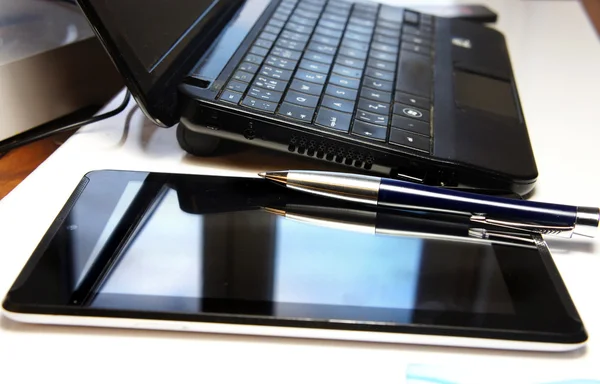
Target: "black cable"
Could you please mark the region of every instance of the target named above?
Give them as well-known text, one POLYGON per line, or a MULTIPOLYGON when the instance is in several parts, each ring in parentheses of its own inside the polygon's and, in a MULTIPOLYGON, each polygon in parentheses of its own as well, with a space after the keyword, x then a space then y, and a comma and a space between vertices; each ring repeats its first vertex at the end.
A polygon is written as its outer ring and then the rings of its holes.
POLYGON ((126 108, 129 103, 131 96, 130 92, 126 91, 125 97, 120 106, 113 110, 100 115, 96 116, 70 124, 60 127, 40 132, 32 133, 26 132, 15 137, 6 140, 0 143, 0 157, 14 149, 50 136, 59 133, 74 130, 82 126, 94 123, 114 116, 122 112, 126 108))

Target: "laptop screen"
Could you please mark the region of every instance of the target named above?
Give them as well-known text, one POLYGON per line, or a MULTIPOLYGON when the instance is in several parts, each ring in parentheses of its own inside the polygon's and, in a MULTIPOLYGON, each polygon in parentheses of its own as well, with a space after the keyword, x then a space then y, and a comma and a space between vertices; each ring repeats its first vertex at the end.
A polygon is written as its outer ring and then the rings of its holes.
POLYGON ((178 120, 178 110, 174 107, 177 103, 177 88, 183 79, 195 66, 203 53, 207 51, 245 0, 179 0, 175 2, 164 0, 76 0, 92 25, 95 32, 123 77, 128 88, 144 111, 155 123, 164 126, 174 125, 178 120))
POLYGON ((147 71, 151 72, 182 38, 192 30, 195 24, 199 22, 203 16, 218 0, 179 0, 175 3, 161 0, 129 0, 125 1, 105 0, 89 0, 102 20, 111 20, 111 24, 118 28, 118 33, 134 53, 147 71))

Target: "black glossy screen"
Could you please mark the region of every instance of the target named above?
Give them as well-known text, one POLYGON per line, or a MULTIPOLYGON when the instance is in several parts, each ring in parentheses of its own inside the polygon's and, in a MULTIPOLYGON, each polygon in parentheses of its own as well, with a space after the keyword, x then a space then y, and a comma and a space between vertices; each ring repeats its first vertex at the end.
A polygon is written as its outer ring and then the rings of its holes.
POLYGON ((117 34, 123 38, 145 68, 149 71, 167 54, 176 43, 186 35, 203 16, 206 11, 218 0, 178 0, 174 2, 159 0, 88 0, 94 7, 102 20, 114 26, 113 33, 117 34))
POLYGON ((208 322, 213 315, 221 321, 282 321, 305 319, 299 322, 338 320, 350 322, 353 327, 380 325, 386 327, 413 325, 439 325, 469 329, 549 331, 579 326, 558 299, 557 290, 534 245, 495 245, 468 241, 469 223, 432 221, 429 217, 409 212, 382 217, 390 212, 372 211, 290 191, 262 180, 121 172, 95 172, 88 175, 88 182, 40 257, 10 293, 8 301, 30 307, 74 309, 109 315, 124 315, 133 311, 146 317, 177 318, 177 314, 202 316, 208 322), (399 235, 374 235, 372 226, 409 232, 399 235), (411 228, 426 234, 428 226, 437 229, 435 235, 452 235, 444 240, 416 234, 411 228), (337 224, 326 218, 324 212, 334 212, 337 224))

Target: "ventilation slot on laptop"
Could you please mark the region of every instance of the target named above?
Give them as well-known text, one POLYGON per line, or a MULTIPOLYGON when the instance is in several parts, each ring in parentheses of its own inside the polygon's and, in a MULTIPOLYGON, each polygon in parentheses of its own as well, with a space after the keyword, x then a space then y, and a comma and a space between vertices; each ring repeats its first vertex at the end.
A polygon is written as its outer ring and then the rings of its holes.
POLYGON ((314 140, 303 136, 293 136, 290 141, 288 147, 288 151, 300 154, 326 160, 338 163, 365 169, 370 170, 374 162, 374 158, 371 154, 335 144, 330 142, 314 140))

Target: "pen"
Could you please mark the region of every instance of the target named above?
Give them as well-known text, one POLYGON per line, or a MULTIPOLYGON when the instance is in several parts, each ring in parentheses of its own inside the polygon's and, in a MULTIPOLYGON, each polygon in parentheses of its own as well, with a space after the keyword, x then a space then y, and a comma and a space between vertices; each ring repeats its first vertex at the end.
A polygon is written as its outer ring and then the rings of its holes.
POLYGON ((471 222, 521 231, 570 237, 574 234, 589 237, 595 237, 600 219, 600 208, 575 206, 530 201, 518 200, 447 189, 399 180, 356 174, 316 171, 291 170, 258 173, 262 177, 292 189, 323 196, 377 206, 424 211, 468 215, 471 222))

